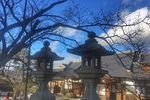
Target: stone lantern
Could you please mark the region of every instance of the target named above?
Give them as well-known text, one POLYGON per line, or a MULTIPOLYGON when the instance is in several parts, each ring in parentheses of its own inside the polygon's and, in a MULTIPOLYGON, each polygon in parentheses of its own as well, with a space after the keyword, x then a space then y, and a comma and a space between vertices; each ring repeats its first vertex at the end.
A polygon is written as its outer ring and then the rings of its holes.
POLYGON ((101 56, 105 56, 112 55, 115 53, 106 50, 104 47, 99 44, 98 43, 95 38, 96 36, 97 35, 93 32, 92 32, 88 34, 88 38, 90 38, 84 42, 86 43, 82 45, 79 45, 78 47, 71 49, 67 49, 68 52, 76 55, 82 56, 82 63, 79 69, 75 70, 75 71, 79 76, 82 80, 85 85, 85 93, 82 99, 80 100, 101 100, 96 92, 96 87, 99 82, 100 82, 100 78, 104 76, 108 72, 102 69, 101 68, 101 56))
POLYGON ((37 71, 33 72, 33 74, 37 79, 38 80, 40 85, 38 90, 31 96, 30 100, 55 100, 55 96, 50 93, 48 86, 48 82, 52 80, 52 79, 56 74, 56 72, 53 72, 53 62, 58 60, 62 60, 64 59, 63 57, 59 57, 56 53, 52 52, 50 48, 49 47, 50 43, 47 41, 46 40, 43 44, 44 46, 41 50, 30 57, 30 59, 36 60, 37 62, 36 66, 36 70, 37 71))

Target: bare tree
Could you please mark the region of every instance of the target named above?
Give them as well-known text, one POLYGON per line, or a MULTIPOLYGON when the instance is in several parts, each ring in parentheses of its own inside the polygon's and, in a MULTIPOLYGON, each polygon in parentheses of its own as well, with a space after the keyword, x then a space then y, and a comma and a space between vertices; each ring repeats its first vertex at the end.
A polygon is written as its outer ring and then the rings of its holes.
MULTIPOLYGON (((106 35, 105 37, 98 36, 99 33, 95 33, 97 34, 97 38, 104 40, 110 47, 114 52, 119 51, 115 48, 116 44, 126 47, 127 50, 138 50, 139 52, 143 51, 144 43, 144 42, 141 37, 141 35, 142 29, 133 30, 127 31, 125 31, 125 27, 134 27, 135 25, 139 25, 140 23, 144 23, 148 25, 150 25, 150 23, 146 22, 146 19, 150 16, 146 16, 146 17, 141 19, 137 19, 134 23, 127 23, 122 19, 121 14, 121 13, 125 8, 112 11, 108 13, 106 13, 102 10, 95 14, 91 11, 87 12, 87 8, 86 10, 79 5, 74 3, 73 6, 69 7, 64 10, 63 11, 63 15, 62 13, 55 13, 55 11, 57 12, 57 9, 53 7, 59 7, 59 5, 63 5, 63 4, 68 2, 68 0, 59 0, 55 2, 45 2, 44 4, 43 0, 36 0, 38 1, 32 0, 0 0, 0 35, 0 67, 5 66, 6 63, 10 60, 20 51, 24 48, 26 48, 30 46, 33 42, 44 39, 49 39, 53 41, 58 41, 66 45, 73 46, 67 43, 66 43, 64 39, 75 42, 77 44, 78 44, 76 40, 63 36, 60 32, 56 32, 59 27, 66 27, 79 30, 85 32, 89 34, 91 33, 90 28, 96 27, 98 29, 103 31, 106 35), (121 30, 123 34, 126 37, 122 37, 117 34, 117 30, 121 30), (113 35, 108 35, 108 30, 111 29, 114 31, 113 35), (112 38, 116 37, 120 39, 121 41, 119 43, 112 38), (62 40, 58 38, 63 38, 62 40), (55 36, 55 38, 52 37, 55 36)), ((133 71, 134 55, 135 57, 134 53, 131 55, 126 54, 126 56, 129 56, 133 63, 131 63, 131 67, 129 68, 124 64, 122 60, 117 53, 116 54, 116 55, 123 67, 129 70, 133 71)), ((124 54, 121 50, 120 52, 124 54)))
MULTIPOLYGON (((122 28, 126 26, 131 26, 144 22, 145 18, 136 22, 137 23, 127 24, 120 19, 120 14, 122 10, 122 9, 117 10, 110 13, 105 14, 102 10, 97 14, 92 13, 92 11, 88 11, 82 8, 79 4, 75 4, 75 0, 73 3, 73 7, 69 7, 62 11, 64 12, 61 16, 60 14, 62 13, 55 13, 55 11, 57 12, 61 9, 57 10, 57 9, 53 7, 56 7, 65 3, 70 2, 67 0, 62 0, 54 2, 43 2, 43 0, 36 0, 38 1, 32 0, 1 0, 0 3, 0 25, 1 23, 0 30, 0 40, 1 50, 0 57, 1 63, 0 61, 0 66, 4 66, 13 56, 24 48, 25 48, 29 47, 32 43, 38 40, 47 39, 49 39, 53 41, 59 41, 64 44, 67 45, 72 46, 64 41, 64 39, 72 41, 77 44, 78 44, 76 40, 63 36, 61 33, 57 33, 56 31, 60 26, 62 27, 66 27, 75 29, 90 33, 89 27, 96 27, 100 29, 105 31, 108 29, 115 27, 120 27, 122 28), (120 20, 122 22, 120 23, 114 24, 115 22, 120 20), (63 39, 59 39, 59 38, 63 38, 63 39), (55 36, 55 38, 52 37, 55 36)), ((103 37, 99 37, 102 39, 106 41, 107 41, 106 38, 110 38, 109 36, 105 38, 103 37)))
MULTIPOLYGON (((33 83, 36 83, 36 80, 35 82, 31 74, 31 72, 27 77, 28 63, 27 58, 28 54, 28 50, 24 49, 23 50, 15 55, 12 59, 13 60, 9 60, 9 61, 6 65, 6 66, 0 69, 2 72, 0 76, 0 80, 2 80, 8 83, 12 89, 13 90, 13 94, 12 99, 15 100, 16 100, 16 97, 20 97, 21 100, 24 100, 26 89, 27 88, 28 88, 28 92, 30 92, 34 91, 33 87, 31 86, 35 86, 37 85, 33 83), (28 84, 26 88, 26 81, 28 78, 28 84)), ((30 73, 32 70, 33 69, 30 69, 30 73)))
MULTIPOLYGON (((78 29, 86 32, 90 34, 88 27, 95 27, 100 30, 104 30, 102 31, 106 34, 105 35, 104 37, 98 36, 96 37, 98 38, 105 41, 112 51, 117 52, 117 51, 124 55, 123 57, 115 53, 117 59, 116 59, 121 66, 119 67, 123 67, 127 70, 130 71, 131 75, 131 79, 136 83, 135 88, 138 91, 132 91, 128 89, 130 92, 140 99, 141 99, 141 95, 143 94, 143 85, 137 84, 138 81, 140 81, 140 78, 143 73, 146 74, 143 78, 147 79, 150 75, 149 71, 144 70, 144 66, 140 63, 142 63, 140 59, 141 59, 141 55, 143 52, 147 53, 147 47, 146 49, 144 38, 143 40, 144 27, 142 29, 140 26, 141 24, 150 25, 150 22, 148 21, 147 21, 150 17, 148 14, 143 18, 140 17, 140 14, 135 17, 133 22, 131 23, 127 22, 120 16, 122 11, 125 9, 120 9, 116 11, 108 13, 104 13, 103 10, 98 13, 98 15, 93 15, 95 14, 91 13, 92 16, 89 18, 93 20, 88 20, 88 23, 85 24, 84 21, 87 21, 88 18, 84 19, 84 17, 80 16, 80 11, 81 9, 75 6, 75 8, 69 8, 68 13, 70 13, 66 15, 70 15, 67 17, 79 26, 74 28, 76 29, 77 28, 78 29), (131 61, 130 66, 127 66, 125 62, 124 64, 124 58, 128 58, 131 61), (76 21, 74 18, 70 17, 71 15, 74 16, 76 15, 76 21), (108 30, 112 30, 113 31, 112 34, 111 33, 110 35, 108 30), (118 46, 122 48, 122 50, 120 50, 119 51, 118 46), (123 52, 127 50, 131 52, 123 52), (82 21, 83 23, 83 24, 81 23, 82 21), (86 30, 85 28, 86 26, 86 30), (119 30, 119 34, 118 32, 119 30)), ((98 34, 100 33, 95 33, 98 34)))
MULTIPOLYGON (((30 46, 34 41, 38 40, 42 37, 46 36, 47 34, 45 33, 50 33, 60 26, 59 22, 65 22, 64 18, 58 15, 52 14, 51 11, 54 7, 60 5, 58 4, 62 4, 68 0, 63 0, 54 2, 52 3, 50 2, 41 6, 42 2, 42 0, 37 1, 37 2, 34 0, 9 0, 1 0, 0 3, 0 9, 1 7, 0 14, 0 25, 1 23, 0 30, 0 40, 1 50, 0 57, 1 63, 0 61, 0 66, 3 66, 8 61, 17 53, 22 49, 30 46)), ((53 35, 55 34, 50 34, 53 35)))

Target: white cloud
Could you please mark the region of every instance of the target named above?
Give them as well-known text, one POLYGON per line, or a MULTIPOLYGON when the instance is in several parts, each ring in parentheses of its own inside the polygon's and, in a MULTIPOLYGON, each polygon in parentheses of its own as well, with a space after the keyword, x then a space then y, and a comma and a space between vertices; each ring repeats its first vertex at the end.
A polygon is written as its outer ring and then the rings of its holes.
POLYGON ((125 16, 129 15, 129 13, 130 13, 128 9, 124 9, 126 10, 122 11, 120 16, 122 17, 125 16))
POLYGON ((76 41, 81 42, 82 38, 84 38, 84 37, 83 33, 79 31, 80 32, 76 33, 75 37, 74 35, 76 41))
MULTIPOLYGON (((74 29, 68 28, 60 27, 54 32, 60 34, 66 37, 73 37, 76 41, 80 42, 83 40, 81 39, 85 37, 84 36, 82 32, 74 29)), ((58 53, 57 51, 57 55, 61 57, 65 57, 65 59, 60 61, 56 61, 54 62, 54 66, 57 67, 61 65, 62 64, 67 64, 72 61, 80 61, 80 57, 78 56, 66 53, 58 53)), ((57 41, 53 41, 55 42, 51 42, 50 47, 52 50, 53 51, 55 51, 57 48, 59 44, 59 42, 57 41)))
MULTIPOLYGON (((54 62, 54 66, 57 67, 61 65, 62 64, 68 64, 72 61, 81 61, 81 60, 78 56, 74 55, 70 55, 72 54, 68 55, 67 55, 64 60, 60 61, 58 61, 54 62)), ((60 55, 59 54, 59 56, 60 56, 60 55)))
POLYGON ((138 19, 141 20, 146 17, 149 11, 147 7, 145 7, 140 9, 139 9, 134 12, 133 12, 130 14, 124 17, 123 18, 124 22, 125 20, 127 24, 133 23, 137 21, 138 19))
MULTIPOLYGON (((148 26, 148 25, 144 23, 141 23, 138 25, 128 27, 124 27, 124 31, 128 34, 130 31, 134 31, 140 28, 141 30, 142 28, 144 32, 141 33, 141 37, 144 41, 146 46, 149 47, 150 47, 149 45, 150 41, 150 26, 148 26)), ((137 20, 141 20, 147 16, 147 14, 150 14, 150 10, 149 12, 148 8, 144 7, 144 8, 139 9, 134 12, 131 13, 127 15, 122 18, 127 24, 131 24, 136 22, 137 20)), ((109 36, 113 36, 114 34, 115 32, 115 34, 124 38, 126 38, 126 37, 123 33, 122 29, 120 28, 116 28, 114 29, 110 29, 108 30, 108 34, 109 36)), ((121 40, 120 38, 114 37, 112 39, 117 42, 120 42, 121 40)), ((150 18, 148 18, 144 21, 150 23, 150 18)), ((106 43, 102 42, 104 41, 99 41, 100 43, 106 46, 106 43)), ((101 36, 106 37, 107 37, 105 33, 101 34, 101 36)), ((122 24, 119 22, 115 23, 118 24, 122 24)), ((112 40, 108 39, 109 42, 112 42, 110 41, 112 40)), ((126 12, 125 13, 126 15, 126 12)))
POLYGON ((52 51, 55 51, 56 50, 59 43, 58 41, 53 41, 55 42, 51 42, 50 47, 52 51))
POLYGON ((55 33, 60 34, 65 37, 70 37, 74 39, 75 40, 80 43, 84 37, 84 36, 83 32, 75 29, 63 27, 59 27, 55 32, 55 33))
POLYGON ((74 36, 76 34, 77 30, 70 28, 59 27, 56 31, 59 33, 60 33, 64 36, 74 36))
MULTIPOLYGON (((55 33, 60 34, 63 36, 68 37, 74 37, 75 40, 79 42, 80 42, 83 37, 82 33, 80 31, 70 28, 59 27, 55 32, 54 30, 55 33)), ((52 50, 53 51, 55 51, 56 50, 58 45, 59 45, 59 42, 57 41, 53 41, 55 42, 51 42, 50 47, 52 50)))

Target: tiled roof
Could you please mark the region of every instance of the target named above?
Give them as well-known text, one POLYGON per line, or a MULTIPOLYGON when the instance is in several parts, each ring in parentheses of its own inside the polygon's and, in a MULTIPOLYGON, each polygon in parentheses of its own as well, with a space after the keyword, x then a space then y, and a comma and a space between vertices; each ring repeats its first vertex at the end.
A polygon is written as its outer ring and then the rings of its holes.
MULTIPOLYGON (((128 78, 138 77, 149 77, 146 74, 143 76, 143 74, 139 75, 141 74, 136 74, 137 71, 139 73, 143 73, 141 68, 135 64, 134 65, 133 70, 135 71, 134 74, 129 71, 131 70, 128 70, 124 67, 123 66, 120 62, 116 55, 113 55, 109 56, 103 56, 101 60, 102 69, 106 70, 110 73, 107 74, 113 77, 128 78)), ((120 53, 118 53, 118 55, 121 59, 124 65, 129 69, 130 69, 132 63, 132 59, 127 55, 120 53)), ((69 71, 74 70, 79 68, 81 64, 81 62, 72 62, 63 70, 65 71, 69 71)), ((74 73, 74 71, 71 72, 74 73)))
POLYGON ((65 67, 54 67, 53 70, 55 72, 60 72, 64 71, 65 67))
POLYGON ((79 68, 81 64, 80 62, 71 62, 67 65, 69 66, 65 66, 67 67, 63 70, 65 71, 74 70, 79 68))
MULTIPOLYGON (((125 68, 123 66, 117 58, 117 56, 115 55, 111 55, 113 56, 108 56, 102 57, 101 63, 102 67, 102 69, 107 70, 109 75, 113 77, 130 77, 130 72, 127 72, 129 71, 125 68)), ((129 57, 123 54, 119 54, 118 56, 122 59, 123 64, 129 69, 132 62, 129 57)))
POLYGON ((150 63, 150 53, 144 53, 140 54, 140 61, 143 63, 150 63))

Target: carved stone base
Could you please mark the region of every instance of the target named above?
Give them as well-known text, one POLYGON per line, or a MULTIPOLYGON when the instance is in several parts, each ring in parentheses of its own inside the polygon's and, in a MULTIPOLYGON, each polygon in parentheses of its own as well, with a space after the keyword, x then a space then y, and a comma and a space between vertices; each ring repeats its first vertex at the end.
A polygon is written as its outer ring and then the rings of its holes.
POLYGON ((85 83, 85 90, 86 88, 85 93, 82 99, 81 97, 81 100, 101 100, 96 92, 96 87, 99 81, 99 79, 83 79, 84 85, 85 83))
POLYGON ((56 100, 54 95, 50 93, 48 89, 41 90, 43 89, 39 88, 33 95, 32 94, 30 100, 56 100))
POLYGON ((94 69, 93 67, 89 67, 87 68, 83 68, 82 70, 82 68, 75 71, 79 76, 82 80, 85 86, 85 93, 82 99, 81 97, 81 100, 101 100, 99 96, 96 92, 96 88, 98 83, 99 83, 101 77, 102 77, 107 73, 109 72, 104 70, 100 69, 102 70, 94 69))
POLYGON ((39 83, 40 86, 38 90, 32 95, 31 96, 30 100, 56 100, 54 95, 50 93, 50 91, 48 89, 48 81, 52 80, 50 79, 56 74, 54 73, 40 72, 34 72, 34 76, 36 76, 38 81, 39 81, 40 85, 39 83))

